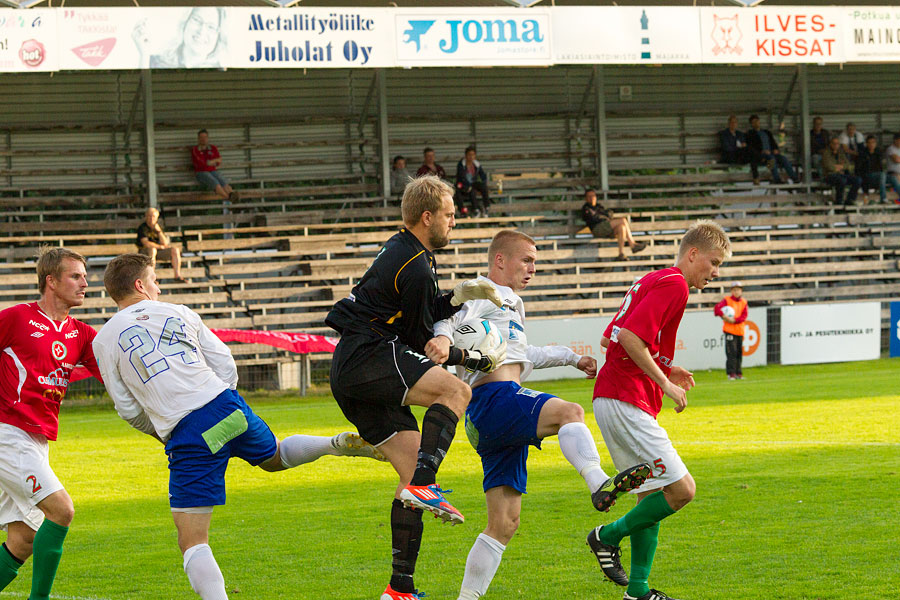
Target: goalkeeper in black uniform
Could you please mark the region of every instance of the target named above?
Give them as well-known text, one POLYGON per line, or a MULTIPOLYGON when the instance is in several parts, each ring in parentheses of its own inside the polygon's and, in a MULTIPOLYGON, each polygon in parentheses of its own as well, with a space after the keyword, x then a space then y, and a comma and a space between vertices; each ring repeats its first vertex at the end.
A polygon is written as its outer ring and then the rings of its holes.
MULTIPOLYGON (((401 207, 405 227, 391 237, 348 297, 337 302, 326 318, 326 324, 342 334, 335 350, 331 370, 331 390, 342 411, 364 439, 378 448, 394 467, 400 478, 391 512, 393 575, 380 600, 417 600, 419 596, 412 579, 421 541, 423 508, 454 524, 463 522, 463 516, 445 498, 435 480, 437 470, 452 441, 459 418, 463 414, 471 396, 470 387, 426 357, 425 346, 433 336, 433 323, 452 316, 467 299, 488 299, 501 306, 501 299, 489 282, 465 281, 446 294, 439 294, 433 250, 447 245, 454 222, 453 189, 435 176, 427 176, 410 181, 404 192, 401 207), (421 437, 410 404, 428 407, 423 419, 421 437)), ((485 347, 468 351, 452 348, 447 364, 463 364, 467 369, 491 372, 504 361, 506 344, 496 348, 485 347)))

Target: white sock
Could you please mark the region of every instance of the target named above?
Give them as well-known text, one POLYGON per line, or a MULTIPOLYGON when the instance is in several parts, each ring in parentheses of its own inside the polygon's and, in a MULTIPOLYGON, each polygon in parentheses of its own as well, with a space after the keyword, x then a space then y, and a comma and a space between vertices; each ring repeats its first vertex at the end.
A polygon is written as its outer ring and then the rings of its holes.
POLYGON ((227 600, 223 576, 208 544, 200 544, 188 548, 184 554, 184 570, 194 591, 204 600, 227 600))
POLYGON ((467 557, 465 572, 458 600, 476 600, 485 594, 499 566, 506 546, 494 539, 482 533, 476 539, 467 557))
POLYGON ((595 442, 589 429, 584 423, 573 422, 564 425, 559 429, 558 438, 562 452, 567 459, 585 480, 591 493, 600 488, 610 477, 602 470, 600 459, 595 442))
POLYGON ((279 450, 282 464, 285 468, 291 468, 314 461, 323 456, 337 454, 331 443, 332 437, 301 435, 289 436, 280 442, 279 450))

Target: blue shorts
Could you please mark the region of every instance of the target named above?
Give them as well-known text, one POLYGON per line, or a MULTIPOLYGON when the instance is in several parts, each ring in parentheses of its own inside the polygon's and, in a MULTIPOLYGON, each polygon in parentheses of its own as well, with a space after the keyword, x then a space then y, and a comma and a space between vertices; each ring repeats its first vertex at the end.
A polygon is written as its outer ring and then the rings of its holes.
POLYGON ((256 415, 236 391, 226 390, 206 405, 189 413, 178 423, 165 447, 169 460, 170 477, 169 486, 170 507, 175 508, 185 508, 211 506, 225 504, 226 495, 224 475, 230 458, 235 455, 255 466, 274 456, 277 450, 276 438, 264 421, 256 415))
POLYGON ((525 388, 513 381, 487 383, 473 389, 472 398, 467 408, 465 427, 468 438, 482 460, 484 474, 483 491, 500 486, 509 486, 521 493, 526 493, 528 445, 540 448, 540 440, 537 436, 537 424, 542 407, 547 401, 555 396, 525 388))
POLYGON ((207 189, 210 190, 214 190, 219 185, 224 186, 228 185, 228 182, 223 175, 216 171, 199 171, 195 173, 197 181, 207 189))

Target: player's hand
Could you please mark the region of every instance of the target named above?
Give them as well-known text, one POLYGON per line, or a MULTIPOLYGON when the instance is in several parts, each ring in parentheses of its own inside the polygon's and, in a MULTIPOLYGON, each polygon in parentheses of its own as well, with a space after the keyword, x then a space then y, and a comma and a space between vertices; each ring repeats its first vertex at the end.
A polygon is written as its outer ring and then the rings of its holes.
POLYGON ((578 362, 576 366, 579 370, 584 372, 589 379, 594 379, 597 374, 597 361, 593 357, 587 356, 583 356, 578 362))
POLYGON ((678 366, 674 366, 669 376, 669 380, 676 385, 682 388, 686 392, 693 388, 696 384, 692 373, 683 368, 678 366))
POLYGON ((667 380, 666 384, 663 389, 664 393, 672 399, 676 404, 675 409, 676 413, 680 413, 685 409, 687 404, 686 391, 681 387, 677 385, 670 380, 667 380))
POLYGON ((499 307, 503 306, 502 300, 496 288, 489 282, 485 280, 469 280, 461 283, 454 287, 451 299, 451 305, 458 306, 469 300, 482 299, 487 299, 499 307))
POLYGON ((499 346, 491 347, 491 339, 489 335, 477 350, 466 350, 467 356, 463 363, 464 368, 469 372, 480 371, 486 373, 491 373, 501 366, 506 359, 507 353, 507 344, 505 339, 499 346))
POLYGON ((442 335, 433 338, 426 343, 425 348, 426 355, 430 360, 436 364, 442 364, 446 362, 449 357, 449 350, 451 346, 451 340, 442 335))

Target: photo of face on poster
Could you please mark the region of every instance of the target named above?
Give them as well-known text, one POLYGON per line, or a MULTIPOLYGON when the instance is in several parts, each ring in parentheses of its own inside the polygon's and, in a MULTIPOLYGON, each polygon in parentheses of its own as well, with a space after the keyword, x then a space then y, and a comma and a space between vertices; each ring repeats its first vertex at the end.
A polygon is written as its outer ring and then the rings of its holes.
POLYGON ((227 48, 227 30, 225 24, 225 12, 224 8, 206 7, 195 7, 183 10, 172 35, 170 22, 153 22, 149 19, 142 19, 135 24, 132 34, 132 38, 140 56, 140 68, 219 68, 225 63, 227 48), (159 32, 168 33, 158 37, 159 32))

